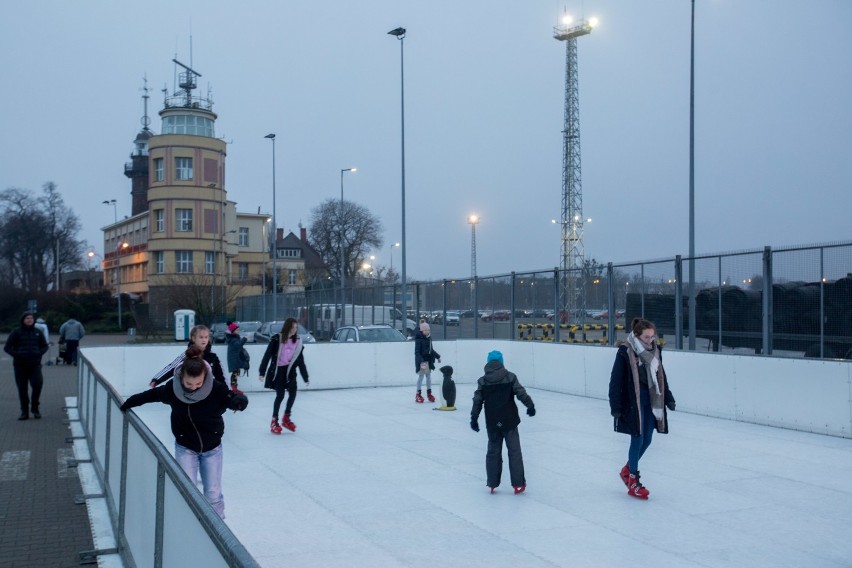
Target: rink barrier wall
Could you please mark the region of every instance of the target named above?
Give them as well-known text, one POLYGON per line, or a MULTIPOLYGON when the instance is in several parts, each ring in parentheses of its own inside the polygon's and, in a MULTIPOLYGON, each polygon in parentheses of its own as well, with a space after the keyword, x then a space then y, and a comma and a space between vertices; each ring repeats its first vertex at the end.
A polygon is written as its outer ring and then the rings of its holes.
MULTIPOLYGON (((151 377, 186 348, 178 343, 167 345, 82 348, 77 403, 95 468, 103 484, 119 548, 128 566, 167 566, 183 562, 188 549, 208 566, 258 566, 180 469, 170 452, 131 411, 123 415, 118 408, 125 397, 146 389, 151 377)), ((718 354, 663 350, 663 363, 680 412, 847 438, 852 438, 852 362, 718 354)), ((516 373, 524 386, 605 401, 616 348, 498 340, 434 341, 434 348, 443 358, 436 366, 453 365, 455 382, 472 385, 482 373, 488 351, 502 350, 507 368, 516 373)), ((304 352, 312 389, 415 386, 416 379, 412 342, 356 344, 308 344, 304 352)), ((239 387, 247 393, 266 392, 258 378, 258 367, 267 345, 248 345, 252 368, 248 376, 241 376, 239 387)), ((218 345, 213 348, 226 367, 226 346, 218 345)), ((441 375, 436 369, 433 384, 440 385, 441 375)), ((470 401, 459 399, 457 405, 464 410, 470 401)))

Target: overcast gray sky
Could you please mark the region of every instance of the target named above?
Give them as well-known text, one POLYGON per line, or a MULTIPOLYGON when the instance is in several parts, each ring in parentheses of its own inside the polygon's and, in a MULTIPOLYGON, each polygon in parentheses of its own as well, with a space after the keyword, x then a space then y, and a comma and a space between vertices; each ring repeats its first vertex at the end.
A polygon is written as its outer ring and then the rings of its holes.
MULTIPOLYGON (((476 231, 479 275, 549 268, 559 264, 559 228, 549 222, 560 215, 565 49, 551 34, 563 10, 601 20, 594 33, 578 40, 583 182, 587 255, 605 263, 656 258, 688 253, 689 0, 627 1, 482 0, 216 1, 45 1, 6 3, 0 22, 0 75, 3 79, 0 186, 38 190, 52 180, 82 221, 84 238, 101 252, 101 227, 113 221, 113 210, 101 201, 117 198, 119 216, 130 215, 130 182, 122 173, 140 125, 142 76, 148 74, 153 131, 160 132, 161 88, 174 89, 174 56, 201 72, 200 94, 212 87, 217 135, 228 142, 226 189, 241 211, 271 211, 271 147, 264 134, 277 133, 278 220, 288 231, 309 220, 311 208, 329 197, 339 197, 340 169, 355 166, 359 172, 345 175, 345 197, 366 206, 383 220, 386 245, 376 253, 379 264, 389 264, 390 243, 400 240, 400 53, 398 41, 385 32, 406 26, 405 56, 408 277, 424 279, 470 275, 470 229, 465 216, 475 212, 483 218, 476 231)), ((700 253, 850 239, 852 130, 852 3, 847 0, 696 0, 696 251, 700 253)))

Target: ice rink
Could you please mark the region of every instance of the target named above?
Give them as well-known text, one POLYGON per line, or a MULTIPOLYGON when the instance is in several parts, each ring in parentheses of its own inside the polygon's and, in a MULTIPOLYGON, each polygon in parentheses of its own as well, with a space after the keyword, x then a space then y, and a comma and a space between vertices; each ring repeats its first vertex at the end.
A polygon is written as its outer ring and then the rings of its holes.
MULTIPOLYGON (((468 426, 473 384, 458 384, 457 412, 434 411, 432 403, 415 404, 413 387, 325 390, 301 386, 292 417, 299 430, 276 436, 268 432, 274 393, 249 393, 250 405, 246 412, 226 415, 224 492, 227 524, 261 565, 269 567, 471 567, 510 568, 598 566, 711 567, 852 567, 852 440, 717 419, 679 412, 669 413, 671 434, 657 436, 639 466, 651 499, 642 501, 629 497, 617 473, 625 462, 629 437, 613 432, 607 402, 528 388, 538 412, 532 419, 523 414, 520 429, 528 487, 525 494, 513 495, 505 462, 503 482, 495 495, 485 488, 486 432, 474 433, 468 426)), ((174 449, 166 405, 152 404, 134 409, 170 449, 174 449)))

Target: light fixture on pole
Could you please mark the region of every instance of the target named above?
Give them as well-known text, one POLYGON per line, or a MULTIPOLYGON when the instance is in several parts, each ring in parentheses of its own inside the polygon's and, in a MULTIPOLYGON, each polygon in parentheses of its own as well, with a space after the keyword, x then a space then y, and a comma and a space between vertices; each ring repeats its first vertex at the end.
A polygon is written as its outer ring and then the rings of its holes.
POLYGON ((390 270, 392 273, 393 269, 393 249, 401 246, 401 243, 398 242, 394 243, 390 246, 391 251, 390 254, 390 270))
POLYGON ((110 200, 106 200, 102 201, 103 204, 108 205, 112 205, 114 210, 114 223, 117 223, 117 203, 116 199, 112 199, 110 200))
POLYGON ((407 251, 406 242, 406 217, 405 194, 405 125, 404 98, 404 41, 406 29, 402 27, 398 27, 386 33, 396 37, 400 43, 400 66, 401 106, 401 227, 402 231, 401 238, 401 288, 401 312, 404 319, 407 314, 407 296, 406 255, 407 251))
POLYGON ((276 136, 273 132, 264 137, 272 140, 272 194, 273 200, 272 223, 272 268, 273 290, 273 319, 278 318, 277 303, 277 236, 276 213, 276 187, 275 164, 275 142, 276 136))
POLYGON ((696 350, 696 309, 695 286, 695 252, 694 209, 694 70, 695 66, 694 57, 695 11, 695 0, 691 0, 691 39, 690 62, 690 121, 689 162, 689 256, 688 271, 689 275, 688 298, 689 339, 688 344, 689 350, 696 350))
POLYGON ((116 250, 117 289, 118 305, 118 321, 119 331, 123 330, 122 323, 121 277, 121 251, 129 247, 131 245, 126 242, 120 242, 116 250))
POLYGON ((338 215, 339 237, 340 271, 340 286, 341 290, 340 295, 341 300, 340 305, 340 326, 345 325, 345 247, 344 238, 345 234, 344 219, 344 202, 343 181, 345 172, 358 172, 356 167, 340 169, 340 207, 338 215))

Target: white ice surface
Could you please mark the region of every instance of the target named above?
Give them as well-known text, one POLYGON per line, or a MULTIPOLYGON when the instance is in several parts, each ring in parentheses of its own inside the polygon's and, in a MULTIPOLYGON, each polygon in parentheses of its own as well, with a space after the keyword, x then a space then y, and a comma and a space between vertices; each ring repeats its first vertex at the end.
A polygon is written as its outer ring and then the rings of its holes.
MULTIPOLYGON (((432 411, 433 404, 414 404, 413 388, 387 388, 299 391, 293 415, 298 431, 275 436, 268 432, 274 393, 250 393, 250 406, 244 413, 226 413, 224 489, 228 525, 261 565, 313 567, 458 567, 525 568, 550 566, 759 567, 836 567, 852 565, 852 439, 836 438, 674 412, 670 413, 671 435, 657 435, 639 466, 651 499, 643 502, 629 497, 617 473, 625 462, 629 437, 613 432, 607 402, 529 388, 539 413, 532 419, 523 415, 520 430, 528 488, 525 494, 513 495, 505 462, 502 484, 494 496, 485 487, 486 432, 473 433, 468 426, 473 385, 459 385, 458 412, 432 411)), ((135 410, 171 451, 173 445, 166 405, 150 404, 135 410)))

